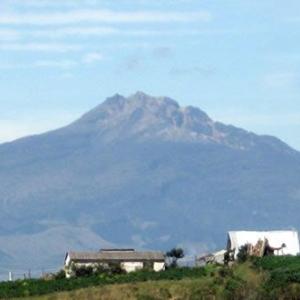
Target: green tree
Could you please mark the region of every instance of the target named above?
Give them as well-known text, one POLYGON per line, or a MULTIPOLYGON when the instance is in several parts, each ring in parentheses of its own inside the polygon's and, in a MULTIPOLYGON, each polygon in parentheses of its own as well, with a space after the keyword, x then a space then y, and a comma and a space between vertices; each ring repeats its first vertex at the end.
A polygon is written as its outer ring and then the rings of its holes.
POLYGON ((237 255, 237 259, 239 263, 242 263, 246 261, 247 259, 248 261, 249 255, 249 249, 250 245, 248 244, 246 244, 242 246, 239 249, 239 251, 237 255))
POLYGON ((177 263, 178 259, 179 259, 183 258, 185 254, 184 255, 184 250, 181 248, 174 248, 172 249, 166 253, 166 255, 169 259, 170 261, 169 266, 172 267, 177 267, 177 263))

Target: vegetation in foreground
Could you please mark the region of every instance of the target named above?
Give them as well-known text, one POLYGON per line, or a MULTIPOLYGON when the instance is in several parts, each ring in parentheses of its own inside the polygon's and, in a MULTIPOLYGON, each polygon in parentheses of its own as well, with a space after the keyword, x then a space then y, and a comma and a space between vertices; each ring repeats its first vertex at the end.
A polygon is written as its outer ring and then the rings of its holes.
POLYGON ((112 273, 108 272, 91 275, 89 271, 84 272, 82 277, 67 279, 62 277, 60 274, 55 278, 48 280, 41 279, 21 280, 13 282, 6 282, 0 283, 0 299, 4 299, 31 296, 39 296, 61 291, 71 291, 84 288, 109 285, 114 284, 131 283, 135 283, 149 281, 174 280, 181 280, 185 278, 200 278, 207 275, 207 270, 204 268, 172 268, 162 272, 157 272, 144 270, 127 274, 112 273))
POLYGON ((129 274, 105 274, 68 280, 64 279, 42 280, 31 280, 0 284, 0 298, 4 299, 20 297, 27 299, 57 300, 96 299, 136 299, 140 300, 169 299, 251 299, 300 299, 300 257, 264 257, 262 258, 249 258, 231 267, 212 265, 202 268, 172 268, 164 272, 157 273, 146 271, 142 271, 129 274))

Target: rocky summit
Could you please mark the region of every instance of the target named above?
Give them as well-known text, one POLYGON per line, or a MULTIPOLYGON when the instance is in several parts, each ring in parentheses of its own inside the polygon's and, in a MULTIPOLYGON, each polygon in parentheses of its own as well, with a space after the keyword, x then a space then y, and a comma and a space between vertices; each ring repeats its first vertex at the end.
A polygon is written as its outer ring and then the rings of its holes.
POLYGON ((121 246, 165 250, 177 245, 184 246, 191 255, 225 246, 227 230, 256 229, 283 229, 300 227, 300 153, 290 147, 275 137, 258 135, 239 128, 212 120, 206 113, 195 107, 182 107, 175 101, 167 97, 153 97, 139 92, 127 98, 117 94, 66 127, 40 135, 23 138, 0 146, 0 270, 26 270, 30 267, 33 271, 61 266, 66 250, 94 250, 103 247, 121 246))
POLYGON ((138 140, 143 141, 158 139, 166 141, 198 142, 210 144, 222 144, 233 148, 242 149, 247 149, 264 144, 272 145, 288 151, 291 150, 276 138, 268 136, 259 136, 233 126, 227 126, 219 122, 215 122, 204 112, 198 108, 190 106, 186 107, 180 107, 176 101, 167 97, 152 97, 142 92, 138 92, 127 98, 117 94, 86 114, 72 125, 70 127, 76 130, 81 130, 87 132, 96 132, 107 142, 112 142, 117 141, 123 138, 134 138, 138 140))

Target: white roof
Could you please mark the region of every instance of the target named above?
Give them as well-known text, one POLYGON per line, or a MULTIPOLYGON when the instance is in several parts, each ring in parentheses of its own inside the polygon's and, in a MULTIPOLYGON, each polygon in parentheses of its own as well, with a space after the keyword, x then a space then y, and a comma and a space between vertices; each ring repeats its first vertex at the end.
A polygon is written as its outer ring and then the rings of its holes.
POLYGON ((270 247, 280 247, 284 242, 286 245, 286 247, 279 251, 275 251, 275 255, 296 255, 300 253, 299 244, 298 232, 291 230, 289 231, 232 231, 228 232, 228 236, 230 243, 229 245, 231 250, 235 249, 235 255, 237 255, 240 247, 246 244, 250 244, 255 245, 259 239, 264 239, 264 238, 268 239, 270 247))

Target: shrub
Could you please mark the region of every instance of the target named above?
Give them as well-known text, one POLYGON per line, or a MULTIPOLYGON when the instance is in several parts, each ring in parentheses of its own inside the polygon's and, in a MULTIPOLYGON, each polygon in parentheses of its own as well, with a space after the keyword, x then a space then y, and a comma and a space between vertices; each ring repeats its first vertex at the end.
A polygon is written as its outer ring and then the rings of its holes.
POLYGON ((222 267, 224 268, 219 269, 219 276, 224 278, 225 277, 232 276, 233 274, 233 270, 227 267, 222 267))
POLYGON ((41 279, 23 280, 12 282, 0 282, 0 299, 7 299, 9 298, 37 296, 63 291, 70 291, 78 289, 108 284, 129 283, 141 282, 150 280, 154 281, 165 280, 180 280, 186 278, 198 278, 207 275, 206 269, 202 268, 175 268, 165 271, 157 272, 151 271, 151 272, 143 270, 126 274, 113 274, 105 273, 97 274, 93 273, 89 276, 86 274, 90 274, 91 270, 86 268, 83 271, 81 267, 78 271, 82 276, 77 278, 48 280, 41 279))
POLYGON ((57 272, 58 273, 53 274, 53 279, 57 280, 62 279, 64 279, 66 277, 65 272, 63 269, 57 272))
POLYGON ((300 256, 265 256, 267 257, 257 258, 253 260, 253 264, 255 268, 261 269, 268 272, 268 277, 263 287, 265 291, 269 294, 274 294, 279 293, 278 289, 281 290, 285 288, 288 289, 289 286, 293 284, 300 284, 300 256))
POLYGON ((234 261, 234 250, 229 250, 225 252, 224 257, 224 263, 225 265, 229 265, 230 262, 234 261))
POLYGON ((260 268, 264 270, 274 270, 280 268, 298 268, 300 271, 300 257, 298 256, 265 256, 267 257, 257 258, 253 258, 253 264, 255 267, 260 268))
MULTIPOLYGON (((109 266, 106 270, 107 273, 110 274, 126 274, 126 271, 124 269, 123 270, 119 264, 113 264, 109 266)), ((100 271, 99 273, 101 273, 100 271)))
POLYGON ((246 282, 241 279, 241 278, 234 276, 231 277, 230 276, 225 285, 224 292, 224 298, 229 299, 245 299, 245 288, 246 282))
POLYGON ((177 267, 177 263, 178 259, 179 259, 183 258, 185 254, 184 255, 184 250, 181 248, 174 248, 172 249, 166 253, 166 255, 170 260, 169 268, 170 267, 177 267))
POLYGON ((237 259, 239 263, 246 262, 244 261, 248 260, 249 256, 248 252, 249 246, 250 245, 246 244, 242 246, 239 249, 239 251, 237 255, 237 259))
POLYGON ((88 277, 94 274, 94 268, 91 266, 81 266, 79 267, 75 266, 73 270, 74 272, 75 277, 88 277))

